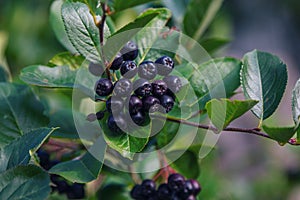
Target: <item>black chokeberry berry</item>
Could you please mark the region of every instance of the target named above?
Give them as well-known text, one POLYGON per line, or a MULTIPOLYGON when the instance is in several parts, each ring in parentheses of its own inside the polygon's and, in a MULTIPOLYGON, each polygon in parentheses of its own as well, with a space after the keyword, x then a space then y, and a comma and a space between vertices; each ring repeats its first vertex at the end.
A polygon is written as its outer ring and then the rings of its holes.
POLYGON ((143 199, 144 196, 143 195, 142 190, 142 186, 140 185, 135 185, 130 192, 130 196, 134 199, 139 200, 143 199))
POLYGON ((117 96, 112 96, 108 98, 106 102, 106 107, 107 111, 111 113, 120 112, 122 111, 124 104, 124 103, 123 99, 117 96))
POLYGON ((113 85, 111 81, 109 79, 105 78, 100 78, 102 79, 98 80, 95 86, 95 90, 98 95, 101 96, 107 96, 112 93, 113 89, 113 85))
POLYGON ((125 78, 123 78, 121 79, 115 83, 114 90, 113 90, 115 95, 120 97, 124 97, 129 96, 132 91, 133 86, 130 80, 125 78))
POLYGON ((85 197, 84 184, 75 183, 71 185, 68 192, 67 193, 67 197, 70 199, 83 199, 85 197))
POLYGON ((171 73, 174 67, 174 62, 170 57, 166 56, 163 56, 159 58, 155 61, 155 63, 157 67, 158 74, 161 75, 165 76, 171 73))
POLYGON ((175 191, 179 191, 184 188, 185 180, 185 179, 182 175, 178 174, 171 174, 168 178, 168 185, 171 190, 175 191))
POLYGON ((167 85, 170 90, 174 93, 178 93, 180 90, 182 86, 182 84, 180 78, 178 76, 170 75, 171 76, 167 76, 163 78, 163 80, 167 85))
POLYGON ((157 97, 150 96, 146 96, 148 97, 144 97, 143 100, 144 110, 147 112, 149 112, 150 108, 156 105, 159 105, 160 103, 159 99, 155 98, 157 97))
POLYGON ((144 196, 149 197, 155 193, 156 185, 154 181, 149 179, 147 179, 143 181, 141 185, 142 187, 142 192, 144 196))
POLYGON ((167 113, 171 111, 174 105, 174 100, 171 96, 165 95, 161 96, 160 99, 159 97, 160 103, 165 109, 167 113))
POLYGON ((133 61, 126 61, 122 63, 120 70, 122 76, 129 79, 134 77, 137 74, 138 70, 136 63, 133 61))
POLYGON ((127 123, 122 115, 121 114, 117 116, 110 115, 108 118, 107 123, 108 127, 112 132, 117 134, 124 133, 123 130, 125 130, 127 127, 127 123))
POLYGON ((152 84, 152 93, 154 96, 158 96, 158 97, 163 95, 166 94, 168 88, 166 83, 162 80, 155 80, 152 84))
POLYGON ((143 78, 149 80, 154 79, 157 74, 157 69, 155 64, 151 61, 145 61, 141 63, 138 68, 138 74, 140 78, 143 78))
POLYGON ((123 61, 123 57, 121 52, 118 52, 113 61, 110 67, 111 70, 116 70, 120 69, 121 65, 123 61))
POLYGON ((144 112, 140 111, 139 112, 132 114, 130 114, 131 117, 133 122, 138 125, 140 126, 144 125, 145 121, 146 121, 146 117, 144 112))
POLYGON ((192 195, 191 195, 185 200, 196 200, 196 197, 192 195))
POLYGON ((90 73, 94 75, 95 76, 101 76, 103 74, 104 70, 104 69, 102 65, 98 63, 95 63, 91 62, 88 67, 90 73))
POLYGON ((133 85, 134 90, 135 94, 141 97, 143 97, 150 96, 152 91, 152 86, 150 82, 149 84, 149 81, 145 79, 139 79, 135 81, 133 85))
POLYGON ((129 99, 129 111, 131 114, 135 114, 142 110, 143 106, 142 100, 138 97, 135 95, 131 95, 129 99))
POLYGON ((193 190, 192 194, 196 196, 196 195, 200 193, 198 192, 201 192, 201 187, 198 181, 192 179, 187 181, 188 182, 192 185, 193 189, 193 190))
POLYGON ((172 195, 172 191, 170 189, 167 184, 164 183, 159 186, 157 191, 159 199, 166 200, 171 200, 172 195))
POLYGON ((96 113, 97 120, 99 120, 103 119, 104 115, 104 112, 102 111, 100 111, 96 113))
POLYGON ((136 43, 132 41, 128 41, 125 46, 121 49, 121 54, 122 52, 124 61, 126 61, 131 60, 131 61, 137 58, 138 54, 138 47, 136 43))

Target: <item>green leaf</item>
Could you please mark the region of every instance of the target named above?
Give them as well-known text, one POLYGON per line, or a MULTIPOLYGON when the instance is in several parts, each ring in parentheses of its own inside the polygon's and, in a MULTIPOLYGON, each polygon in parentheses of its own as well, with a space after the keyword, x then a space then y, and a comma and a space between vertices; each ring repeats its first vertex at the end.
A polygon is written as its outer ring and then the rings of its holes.
POLYGON ((0 149, 15 139, 25 134, 33 129, 45 126, 48 124, 48 119, 43 114, 44 108, 40 101, 36 97, 30 88, 26 86, 7 83, 0 83, 0 149))
POLYGON ((63 66, 51 67, 39 65, 34 65, 25 68, 21 71, 20 75, 20 79, 28 84, 45 87, 60 88, 60 87, 65 88, 73 88, 76 76, 77 71, 71 69, 67 66, 63 66))
POLYGON ((4 69, 5 68, 0 65, 0 82, 8 82, 9 78, 7 71, 4 69))
POLYGON ((166 145, 170 143, 171 141, 176 135, 179 129, 180 125, 179 123, 169 122, 171 121, 166 121, 166 122, 163 128, 155 137, 157 141, 157 146, 158 148, 162 148, 166 145))
POLYGON ((187 8, 186 13, 184 17, 183 23, 184 25, 184 33, 193 38, 194 40, 199 41, 204 33, 211 23, 221 6, 222 6, 223 0, 191 0, 187 8))
POLYGON ((99 31, 95 24, 93 17, 90 13, 89 8, 85 4, 77 2, 76 3, 70 2, 65 2, 62 6, 62 18, 64 22, 65 29, 67 33, 69 39, 77 51, 87 59, 95 63, 100 62, 101 58, 99 51, 100 42, 99 31))
POLYGON ((66 49, 72 53, 77 53, 77 51, 73 45, 70 41, 68 37, 65 29, 63 19, 62 21, 61 9, 64 2, 63 0, 57 0, 53 2, 51 6, 50 11, 49 21, 53 31, 54 31, 55 35, 58 40, 66 49))
POLYGON ((300 78, 295 85, 295 86, 292 93, 292 106, 293 118, 296 125, 298 125, 300 120, 300 78))
POLYGON ((56 55, 49 61, 49 64, 55 66, 65 66, 65 65, 69 67, 69 68, 74 70, 79 68, 82 64, 84 62, 84 58, 82 56, 78 55, 72 55, 72 54, 68 52, 64 52, 56 55))
POLYGON ((82 183, 86 183, 91 181, 97 179, 101 170, 103 163, 104 153, 98 152, 102 155, 96 155, 99 157, 95 158, 92 154, 90 154, 88 150, 81 158, 77 158, 73 160, 64 162, 62 162, 52 167, 49 171, 49 173, 56 174, 61 176, 72 182, 82 183))
POLYGON ((225 57, 221 58, 214 59, 202 64, 197 66, 197 68, 193 70, 191 74, 187 75, 189 82, 193 88, 195 93, 199 97, 198 101, 200 110, 204 109, 207 102, 212 98, 224 98, 229 97, 233 95, 235 90, 240 86, 240 79, 239 74, 241 67, 242 62, 234 58, 225 57))
POLYGON ((41 128, 32 131, 14 140, 4 147, 0 149, 0 161, 1 159, 0 168, 0 172, 2 172, 6 170, 14 167, 18 165, 25 165, 29 163, 30 157, 30 153, 29 151, 33 149, 37 149, 49 136, 55 129, 53 128, 41 128))
POLYGON ((120 0, 114 0, 113 3, 113 7, 116 12, 120 11, 140 5, 155 1, 156 0, 132 0, 128 1, 120 0))
POLYGON ((171 167, 175 169, 178 173, 182 174, 187 178, 194 178, 194 179, 198 177, 200 173, 200 168, 198 163, 198 159, 196 155, 190 151, 180 152, 179 150, 177 151, 173 151, 166 154, 167 159, 173 160, 172 158, 173 156, 177 156, 179 153, 183 153, 180 158, 179 158, 174 162, 171 165, 171 167))
POLYGON ((0 199, 11 200, 21 199, 40 200, 46 199, 49 194, 51 190, 50 185, 50 179, 48 173, 44 171, 40 168, 36 166, 32 165, 26 166, 19 166, 0 174, 0 199))
POLYGON ((292 138, 296 131, 295 127, 269 127, 265 125, 263 125, 263 130, 273 139, 279 142, 280 143, 284 144, 286 143, 292 138))
POLYGON ((110 183, 112 184, 108 184, 101 188, 97 194, 98 199, 103 199, 120 200, 129 200, 133 199, 129 196, 130 192, 126 187, 125 185, 116 183, 110 183))
POLYGON ((255 105, 259 102, 258 101, 252 100, 245 100, 245 101, 224 99, 216 100, 218 99, 213 99, 206 104, 206 108, 208 115, 212 122, 220 131, 224 129, 226 127, 233 121, 248 111, 255 105))
POLYGON ((230 40, 222 38, 206 38, 208 39, 204 39, 200 41, 200 45, 209 53, 213 53, 222 47, 230 42, 230 40))
POLYGON ((259 103, 252 108, 252 112, 261 120, 263 120, 271 116, 278 106, 280 102, 286 87, 287 81, 287 72, 286 65, 276 56, 268 53, 255 50, 248 53, 244 56, 244 64, 241 71, 241 82, 243 89, 244 94, 247 99, 259 100, 259 103))

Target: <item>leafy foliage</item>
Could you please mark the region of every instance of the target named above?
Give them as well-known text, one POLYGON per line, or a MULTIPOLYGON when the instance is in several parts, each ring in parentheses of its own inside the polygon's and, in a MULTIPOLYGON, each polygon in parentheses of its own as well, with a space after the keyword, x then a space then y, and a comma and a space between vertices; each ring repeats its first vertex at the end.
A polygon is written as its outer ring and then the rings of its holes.
POLYGON ((288 142, 290 138, 294 135, 296 131, 295 127, 269 127, 265 125, 263 125, 263 130, 267 132, 269 136, 280 143, 282 143, 284 144, 288 142))

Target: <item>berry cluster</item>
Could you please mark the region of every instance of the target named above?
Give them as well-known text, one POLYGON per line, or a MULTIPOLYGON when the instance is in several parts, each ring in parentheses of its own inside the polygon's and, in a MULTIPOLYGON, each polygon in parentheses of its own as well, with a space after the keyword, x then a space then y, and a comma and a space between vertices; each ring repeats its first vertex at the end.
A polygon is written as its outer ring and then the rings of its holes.
MULTIPOLYGON (((159 111, 168 113, 172 110, 175 100, 175 93, 179 92, 182 86, 180 78, 176 76, 170 75, 174 67, 174 62, 169 56, 163 56, 159 58, 154 62, 150 61, 145 61, 138 65, 134 61, 138 55, 138 47, 134 42, 129 41, 116 56, 110 67, 111 70, 120 70, 121 78, 114 83, 109 78, 102 78, 96 82, 95 89, 96 94, 103 97, 105 96, 109 96, 106 102, 106 109, 111 115, 108 117, 107 124, 110 130, 116 133, 119 133, 128 128, 129 121, 125 119, 123 112, 129 112, 132 120, 129 120, 140 126, 146 125, 148 114, 159 111), (153 80, 158 75, 165 77, 161 80, 153 80)), ((97 112, 99 113, 88 115, 87 120, 91 121, 103 119, 104 111, 97 112)))
MULTIPOLYGON (((52 191, 56 191, 61 194, 66 194, 69 199, 81 199, 85 197, 85 195, 84 184, 75 183, 69 184, 66 180, 59 176, 54 174, 50 175, 51 182, 56 186, 52 186, 52 191)), ((59 163, 59 161, 55 160, 50 160, 50 156, 46 151, 42 150, 37 150, 37 154, 39 158, 41 167, 42 167, 47 170, 48 170, 55 165, 59 163)))
POLYGON ((198 195, 201 190, 201 187, 199 183, 195 180, 185 180, 185 179, 182 175, 178 174, 171 174, 168 178, 168 183, 165 183, 161 184, 156 190, 156 185, 154 181, 148 179, 143 181, 141 185, 135 185, 131 191, 130 195, 133 199, 138 200, 195 200, 197 195, 198 195))

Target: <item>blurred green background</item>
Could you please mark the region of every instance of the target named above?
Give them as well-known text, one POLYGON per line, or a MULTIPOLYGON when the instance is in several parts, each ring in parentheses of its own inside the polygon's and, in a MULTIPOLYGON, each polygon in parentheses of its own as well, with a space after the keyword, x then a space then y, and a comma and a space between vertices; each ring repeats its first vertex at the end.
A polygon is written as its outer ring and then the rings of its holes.
MULTIPOLYGON (((201 173, 200 180, 203 186, 203 191, 200 195, 201 199, 237 199, 250 200, 254 199, 295 200, 300 200, 300 148, 292 147, 281 147, 272 141, 246 135, 230 133, 221 135, 217 149, 201 161, 201 173)), ((277 54, 288 64, 289 74, 288 88, 284 100, 276 113, 278 117, 273 117, 269 122, 283 125, 292 124, 290 108, 290 99, 291 89, 299 77, 300 58, 298 55, 300 51, 300 0, 255 0, 249 1, 229 0, 224 3, 221 11, 206 34, 214 35, 232 39, 231 43, 214 55, 228 55, 240 58, 245 53, 255 48, 277 54)), ((50 6, 53 1, 49 0, 12 0, 0 0, 0 64, 9 66, 13 79, 18 79, 18 75, 21 69, 28 65, 37 64, 46 64, 52 56, 64 50, 55 37, 54 33, 51 29, 48 18, 50 6)), ((167 5, 173 12, 174 16, 169 25, 181 28, 180 25, 188 0, 173 1, 169 0, 163 0, 153 4, 124 11, 113 18, 117 28, 127 23, 146 7, 167 5)), ((249 127, 255 126, 256 122, 252 116, 247 115, 233 125, 249 127)))

